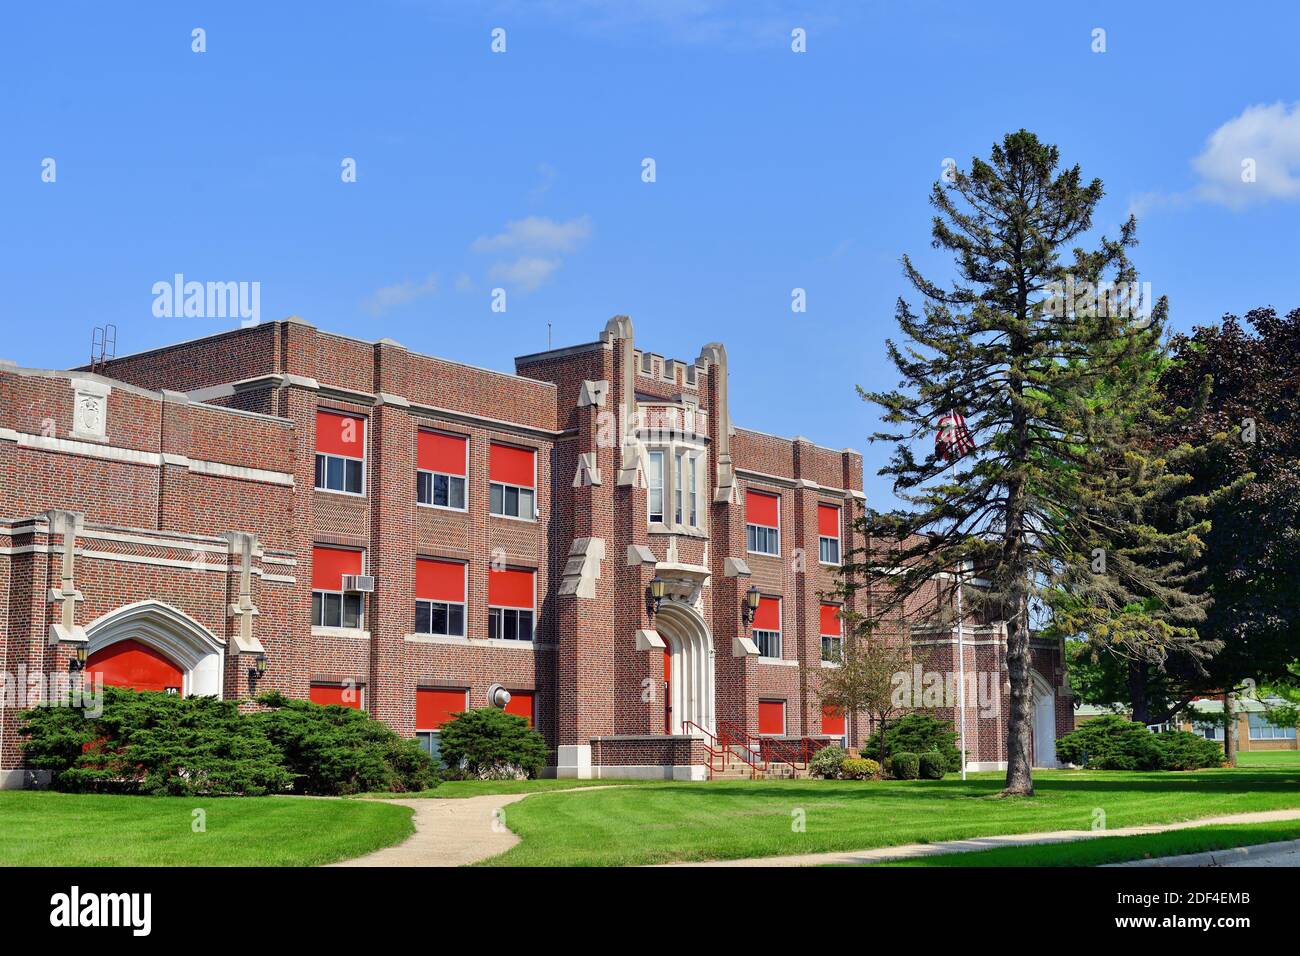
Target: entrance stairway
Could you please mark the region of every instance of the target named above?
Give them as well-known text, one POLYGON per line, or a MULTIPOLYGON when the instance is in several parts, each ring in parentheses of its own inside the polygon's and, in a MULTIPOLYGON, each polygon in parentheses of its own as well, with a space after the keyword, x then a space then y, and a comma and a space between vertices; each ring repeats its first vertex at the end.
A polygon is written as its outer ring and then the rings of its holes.
POLYGON ((779 747, 776 742, 758 737, 725 722, 719 723, 719 733, 715 734, 688 720, 685 726, 687 732, 696 732, 704 738, 709 780, 796 779, 810 777, 808 763, 814 751, 806 743, 779 747))

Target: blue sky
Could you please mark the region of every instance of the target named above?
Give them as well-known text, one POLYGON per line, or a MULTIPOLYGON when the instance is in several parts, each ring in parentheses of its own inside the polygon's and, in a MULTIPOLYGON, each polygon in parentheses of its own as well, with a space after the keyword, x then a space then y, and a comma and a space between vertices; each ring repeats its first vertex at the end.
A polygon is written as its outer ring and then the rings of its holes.
POLYGON ((555 346, 592 340, 611 314, 631 315, 641 347, 689 360, 711 339, 729 346, 733 416, 739 425, 865 451, 869 498, 886 505, 890 489, 875 473, 888 449, 865 443, 876 417, 853 390, 894 381, 882 351, 904 283, 897 260, 906 251, 941 278, 948 264, 928 247, 928 191, 948 156, 964 166, 1008 130, 1029 127, 1107 185, 1098 225, 1111 233, 1131 208, 1139 213, 1138 265, 1181 329, 1260 305, 1300 307, 1300 108, 1293 53, 1300 13, 1285 3, 1215 9, 1210 3, 808 3, 570 0, 519 3, 385 0, 368 4, 175 3, 8 5, 0 16, 0 330, 0 356, 37 366, 64 367, 86 361, 93 325, 115 322, 120 354, 231 327, 231 320, 154 317, 152 285, 182 272, 189 280, 260 282, 263 320, 298 314, 320 327, 505 370, 516 355, 555 346), (507 312, 490 311, 491 288, 507 288, 507 312), (1240 158, 1256 159, 1256 182, 1240 183, 1240 158), (806 289, 807 313, 790 312, 792 288, 806 289), (792 28, 807 30, 807 53, 790 51, 792 28), (206 53, 191 52, 192 28, 206 29, 206 53), (490 51, 494 27, 506 29, 506 53, 490 51), (356 160, 357 182, 341 182, 341 162, 356 160), (657 181, 642 182, 643 158, 655 159, 657 181), (55 159, 56 182, 41 181, 44 159, 55 159), (1093 29, 1105 29, 1105 53, 1093 53, 1093 29))

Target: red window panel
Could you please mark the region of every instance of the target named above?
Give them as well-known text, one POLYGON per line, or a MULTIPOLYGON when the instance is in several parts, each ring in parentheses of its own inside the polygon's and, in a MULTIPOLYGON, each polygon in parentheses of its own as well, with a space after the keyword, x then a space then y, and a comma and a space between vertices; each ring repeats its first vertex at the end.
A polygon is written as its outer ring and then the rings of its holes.
POLYGON ((311 684, 309 695, 311 702, 323 705, 337 705, 357 710, 361 709, 362 688, 358 685, 311 684))
POLYGON ((845 732, 845 716, 843 710, 829 705, 822 705, 822 734, 833 736, 843 736, 845 732))
POLYGON ((840 508, 832 505, 818 504, 818 528, 819 536, 840 539, 840 508))
POLYGON ((418 436, 417 466, 420 470, 431 471, 463 477, 466 473, 467 438, 461 436, 457 436, 428 431, 419 431, 418 436))
POLYGON ((837 605, 821 604, 820 609, 820 625, 819 634, 827 636, 840 636, 842 632, 842 620, 838 617, 841 608, 837 605))
POLYGON ((416 730, 421 731, 436 730, 453 719, 453 715, 467 710, 467 690, 455 690, 424 688, 417 688, 416 701, 416 730))
POLYGON ((342 589, 342 576, 346 574, 358 575, 362 574, 362 566, 363 552, 356 550, 317 546, 313 548, 312 586, 314 590, 338 591, 342 589))
POLYGON ((746 522, 750 524, 773 528, 779 528, 779 496, 757 491, 749 490, 746 493, 746 522))
POLYGON ((534 608, 534 572, 530 570, 505 569, 488 571, 488 602, 490 606, 529 609, 534 608))
POLYGON ((430 559, 416 559, 416 595, 417 599, 457 603, 463 603, 465 599, 465 581, 466 565, 461 562, 435 560, 430 559))
POLYGON ((526 718, 530 727, 534 724, 534 693, 530 691, 510 691, 511 698, 504 709, 508 713, 526 718))
POLYGON ((759 735, 785 735, 785 700, 761 700, 758 702, 759 708, 759 735))
POLYGON ((362 417, 333 412, 317 411, 316 452, 358 459, 364 458, 366 420, 362 417))
POLYGON ((755 614, 752 625, 753 629, 768 631, 781 631, 780 598, 762 596, 755 614))
POLYGON ((490 447, 489 464, 490 481, 533 488, 534 484, 534 464, 535 454, 533 450, 493 443, 490 447))
POLYGON ((126 639, 112 644, 94 653, 87 659, 85 670, 88 682, 98 675, 105 685, 133 689, 139 691, 166 691, 173 688, 178 695, 183 690, 183 674, 180 668, 155 649, 133 639, 126 639))

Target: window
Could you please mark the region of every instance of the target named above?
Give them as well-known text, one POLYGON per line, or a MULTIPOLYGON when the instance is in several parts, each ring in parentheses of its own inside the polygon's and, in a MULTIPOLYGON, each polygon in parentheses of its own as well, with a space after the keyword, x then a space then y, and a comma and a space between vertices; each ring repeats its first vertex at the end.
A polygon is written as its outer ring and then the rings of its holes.
POLYGON ((523 717, 527 720, 529 726, 533 727, 535 716, 535 695, 533 691, 517 690, 510 691, 511 698, 504 709, 508 713, 523 717))
POLYGON ((746 492, 747 550, 753 553, 775 555, 780 554, 779 531, 779 496, 772 494, 750 490, 746 492))
POLYGON ((421 430, 418 436, 417 467, 417 502, 422 505, 457 510, 466 510, 466 485, 468 441, 465 437, 421 430))
POLYGON ((677 452, 674 481, 675 521, 677 525, 685 525, 692 528, 698 528, 697 482, 698 456, 687 452, 677 452))
POLYGON ((463 562, 417 559, 416 568, 415 634, 453 636, 465 636, 465 592, 466 566, 463 562))
POLYGON ((1224 728, 1222 725, 1200 724, 1198 728, 1204 737, 1209 740, 1215 740, 1220 742, 1224 742, 1224 728))
POLYGON ((823 703, 822 710, 822 735, 844 737, 846 725, 844 710, 823 703))
POLYGON ((1248 713, 1249 739, 1254 740, 1296 740, 1297 732, 1296 727, 1286 727, 1272 724, 1265 713, 1252 713, 1248 713))
POLYGON ((785 732, 785 700, 758 700, 759 735, 783 736, 785 732))
POLYGON ((341 684, 334 684, 314 683, 310 685, 309 698, 311 702, 323 705, 336 705, 359 710, 363 709, 363 687, 353 682, 346 682, 341 684))
POLYGON ((490 447, 489 463, 490 495, 490 513, 498 515, 529 520, 535 519, 535 450, 493 443, 490 447))
POLYGON ((527 641, 533 641, 534 616, 535 572, 531 570, 504 569, 489 571, 488 586, 488 602, 489 606, 488 637, 497 639, 527 641))
POLYGON ((836 605, 821 604, 820 612, 821 660, 836 663, 843 661, 843 647, 844 643, 842 623, 840 616, 840 607, 836 605))
POLYGON ((840 564, 841 543, 840 508, 832 505, 818 504, 819 559, 821 564, 836 565, 840 564))
POLYGON ((343 592, 343 575, 361 575, 364 555, 363 551, 328 547, 314 547, 313 552, 312 580, 313 584, 312 605, 312 626, 321 627, 360 629, 364 626, 364 595, 356 592, 343 592))
POLYGON ((648 473, 647 477, 648 493, 647 497, 648 505, 648 519, 651 524, 664 523, 664 459, 665 453, 661 451, 650 451, 648 458, 648 473))
POLYGON ((439 730, 446 723, 452 720, 455 715, 468 709, 468 691, 464 689, 416 688, 416 739, 419 744, 436 762, 440 762, 439 730))
POLYGON ((781 599, 762 596, 753 620, 753 639, 759 650, 760 656, 768 658, 778 658, 782 657, 781 624, 781 599))
POLYGON ((315 488, 356 495, 364 495, 365 419, 360 417, 318 410, 316 435, 315 488))

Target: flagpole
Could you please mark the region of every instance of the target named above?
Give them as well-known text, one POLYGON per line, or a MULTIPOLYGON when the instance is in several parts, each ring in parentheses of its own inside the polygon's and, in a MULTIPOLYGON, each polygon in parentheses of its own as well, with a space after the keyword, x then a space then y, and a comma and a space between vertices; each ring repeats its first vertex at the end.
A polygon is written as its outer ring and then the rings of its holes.
MULTIPOLYGON (((962 605, 961 576, 964 562, 959 559, 956 581, 956 605, 959 672, 960 739, 961 749, 961 773, 963 782, 967 779, 966 716, 963 617, 962 605)), ((954 457, 953 464, 953 474, 954 484, 957 484, 958 477, 957 466, 958 458, 954 457)))

